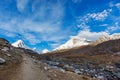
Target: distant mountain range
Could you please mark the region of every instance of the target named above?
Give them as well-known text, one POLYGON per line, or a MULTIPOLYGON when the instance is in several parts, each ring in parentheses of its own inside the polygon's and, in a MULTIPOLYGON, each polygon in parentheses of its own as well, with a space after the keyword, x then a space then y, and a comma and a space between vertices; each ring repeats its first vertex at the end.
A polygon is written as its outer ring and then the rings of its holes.
MULTIPOLYGON (((87 38, 82 38, 78 36, 75 36, 73 37, 65 43, 54 49, 54 51, 59 50, 66 49, 70 49, 76 47, 87 45, 91 44, 92 45, 96 45, 105 41, 117 39, 120 39, 120 34, 116 33, 116 34, 109 35, 105 35, 101 37, 97 38, 99 39, 94 40, 86 39, 87 38)), ((22 40, 17 40, 16 42, 12 43, 12 46, 17 47, 28 49, 31 49, 26 45, 25 44, 22 40)), ((50 51, 48 49, 44 49, 40 52, 43 53, 47 53, 50 51)), ((34 48, 30 50, 37 51, 37 50, 38 49, 34 48)))
POLYGON ((40 52, 38 51, 36 47, 32 48, 30 48, 21 40, 17 40, 16 42, 12 43, 12 46, 22 48, 29 49, 34 51, 38 53, 48 53, 50 51, 48 49, 44 49, 40 52))
POLYGON ((68 49, 72 48, 86 45, 90 44, 94 44, 95 45, 101 43, 105 41, 117 39, 120 39, 120 34, 116 33, 116 34, 109 35, 105 35, 101 37, 97 38, 99 39, 92 40, 84 38, 82 38, 78 36, 73 37, 65 43, 54 49, 55 50, 68 49))

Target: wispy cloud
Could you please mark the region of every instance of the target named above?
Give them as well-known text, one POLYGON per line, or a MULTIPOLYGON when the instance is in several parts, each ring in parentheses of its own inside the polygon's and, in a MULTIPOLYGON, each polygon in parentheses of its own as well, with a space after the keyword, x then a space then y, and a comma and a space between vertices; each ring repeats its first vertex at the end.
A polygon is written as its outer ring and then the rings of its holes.
POLYGON ((120 27, 118 22, 117 22, 113 25, 115 26, 111 26, 107 27, 106 32, 113 32, 117 30, 120 30, 120 27))
POLYGON ((76 26, 84 30, 85 29, 89 29, 90 27, 90 26, 86 24, 92 19, 94 20, 92 21, 102 21, 106 19, 106 17, 108 17, 110 13, 112 10, 113 9, 107 9, 109 10, 104 10, 101 12, 91 13, 87 13, 87 14, 83 16, 78 18, 78 20, 79 24, 76 26))
POLYGON ((30 0, 16 0, 16 4, 17 8, 20 12, 23 12, 25 9, 29 1, 30 0))
POLYGON ((120 3, 116 3, 110 2, 109 5, 111 7, 118 7, 116 8, 120 9, 120 3))
POLYGON ((82 1, 83 0, 72 0, 73 3, 78 3, 82 1))
POLYGON ((89 13, 87 14, 88 18, 91 18, 97 20, 104 20, 109 14, 112 10, 110 9, 108 10, 103 10, 102 12, 94 13, 89 13))
POLYGON ((106 27, 110 25, 107 24, 101 24, 97 26, 102 26, 106 27))
POLYGON ((101 31, 103 32, 92 32, 89 30, 82 30, 84 31, 80 31, 77 36, 81 38, 85 38, 89 40, 95 41, 96 40, 100 37, 102 37, 106 35, 106 36, 110 34, 107 32, 101 31))
POLYGON ((120 3, 118 3, 114 5, 116 6, 116 7, 120 9, 120 3))
MULTIPOLYGON (((63 3, 56 0, 58 2, 54 3, 50 1, 44 0, 36 0, 34 1, 33 2, 31 6, 29 6, 32 10, 31 9, 32 13, 31 12, 30 16, 23 16, 11 18, 10 19, 9 21, 4 21, 0 22, 0 29, 2 29, 7 32, 5 33, 6 32, 2 32, 2 34, 10 37, 10 36, 14 37, 18 36, 26 40, 32 44, 36 44, 41 42, 42 41, 52 41, 57 42, 68 37, 68 32, 63 30, 62 27, 62 20, 64 16, 64 7, 63 3), (21 36, 18 35, 20 34, 21 36), (62 35, 64 36, 61 36, 62 35)), ((18 9, 20 12, 24 12, 24 10, 26 10, 27 5, 28 7, 29 0, 17 0, 17 1, 16 5, 18 9)))
MULTIPOLYGON (((0 31, 1 29, 0 33, 3 35, 14 38, 22 38, 26 41, 32 44, 36 44, 41 42, 42 41, 50 42, 48 41, 55 42, 53 43, 48 44, 53 47, 60 45, 62 42, 60 41, 63 41, 69 38, 70 34, 71 36, 73 31, 76 35, 77 33, 77 31, 80 33, 78 34, 83 34, 85 32, 81 32, 81 30, 86 31, 87 34, 90 34, 90 32, 93 26, 92 26, 87 23, 98 22, 103 22, 111 15, 112 9, 113 8, 111 8, 96 12, 96 11, 91 12, 83 14, 83 16, 78 17, 79 16, 75 14, 74 19, 72 18, 71 14, 72 11, 78 12, 74 10, 77 10, 78 10, 77 7, 80 5, 75 5, 77 2, 78 4, 83 1, 83 0, 43 0, 16 0, 16 3, 14 4, 14 8, 11 9, 11 12, 8 11, 10 10, 5 10, 1 6, 1 10, 3 9, 4 11, 1 11, 0 15, 0 31), (72 23, 72 20, 74 24, 73 26, 77 25, 77 29, 76 27, 65 27, 69 25, 66 25, 72 23), (70 8, 75 8, 77 8, 76 9, 69 11, 69 6, 74 6, 70 8), (3 16, 5 12, 6 14, 7 12, 7 16, 3 16), (77 18, 78 22, 75 20, 73 20, 77 17, 79 18, 77 18), (68 2, 72 5, 67 5, 68 3, 68 2), (78 31, 79 30, 78 27, 80 28, 80 31, 78 31), (74 31, 73 30, 73 28, 75 28, 74 31), (76 33, 75 30, 77 30, 76 33), (64 24, 63 22, 64 20, 64 24), (79 24, 76 24, 77 23, 79 24)), ((109 25, 109 21, 108 23, 102 23, 103 25, 98 24, 98 26, 103 26, 107 27, 106 32, 112 31, 111 32, 118 29, 119 25, 117 26, 115 26, 109 25)), ((112 18, 114 17, 113 22, 116 22, 120 20, 120 18, 117 18, 116 16, 112 16, 112 18)), ((112 6, 119 8, 119 3, 117 3, 112 6)), ((81 14, 83 13, 79 13, 77 14, 81 14)), ((8 3, 7 5, 9 6, 8 3)), ((96 34, 98 33, 93 33, 96 34)), ((6 7, 4 8, 6 9, 6 7)), ((94 36, 93 34, 92 36, 94 36)), ((84 8, 84 5, 83 6, 84 8)))

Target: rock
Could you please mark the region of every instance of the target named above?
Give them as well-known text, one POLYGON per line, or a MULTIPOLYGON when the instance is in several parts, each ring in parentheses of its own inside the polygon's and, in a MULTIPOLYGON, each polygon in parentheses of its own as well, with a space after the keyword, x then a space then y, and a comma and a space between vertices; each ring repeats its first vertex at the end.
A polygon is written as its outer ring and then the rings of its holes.
POLYGON ((120 79, 120 71, 119 70, 114 72, 113 71, 113 75, 120 79))
POLYGON ((7 53, 6 55, 9 57, 11 57, 11 54, 7 53))
POLYGON ((4 49, 0 49, 5 52, 9 51, 9 48, 7 47, 2 48, 4 49))
POLYGON ((117 66, 115 67, 120 68, 120 62, 118 62, 114 64, 117 66))
POLYGON ((1 58, 0 59, 0 64, 4 64, 5 63, 5 59, 1 58))
POLYGON ((45 65, 44 70, 46 70, 47 72, 48 69, 45 65))
POLYGON ((60 71, 64 73, 65 73, 65 70, 61 68, 59 68, 60 71))
POLYGON ((75 69, 74 72, 78 74, 82 74, 82 73, 79 69, 75 69))

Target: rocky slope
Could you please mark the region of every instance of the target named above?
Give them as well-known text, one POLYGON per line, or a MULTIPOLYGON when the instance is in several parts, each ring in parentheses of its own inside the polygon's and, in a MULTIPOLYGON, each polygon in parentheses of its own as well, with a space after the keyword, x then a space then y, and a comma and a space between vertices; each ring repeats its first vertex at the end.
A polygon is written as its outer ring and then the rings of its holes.
POLYGON ((40 54, 40 55, 31 50, 23 48, 18 48, 11 46, 11 45, 7 40, 0 38, 0 80, 44 80, 120 80, 120 39, 115 40, 111 40, 95 45, 88 45, 70 49, 67 50, 50 52, 47 54, 40 54))
POLYGON ((31 50, 23 48, 19 48, 18 46, 18 48, 11 46, 11 45, 7 40, 0 38, 0 80, 91 80, 91 78, 84 76, 79 75, 69 71, 63 71, 51 68, 49 67, 48 69, 48 65, 47 65, 39 60, 39 54, 38 54, 31 50))
POLYGON ((0 58, 4 59, 5 61, 6 62, 2 64, 7 65, 12 64, 10 65, 20 63, 22 59, 21 52, 22 54, 22 50, 20 50, 16 48, 15 48, 12 46, 11 45, 8 41, 2 38, 0 38, 0 58))
POLYGON ((52 53, 46 54, 44 54, 40 56, 40 60, 41 60, 49 65, 50 67, 65 70, 63 71, 68 71, 73 72, 80 75, 84 75, 88 76, 92 78, 96 78, 102 80, 120 80, 120 44, 120 39, 116 39, 118 40, 111 40, 95 45, 91 45, 79 47, 61 51, 56 51, 52 53))

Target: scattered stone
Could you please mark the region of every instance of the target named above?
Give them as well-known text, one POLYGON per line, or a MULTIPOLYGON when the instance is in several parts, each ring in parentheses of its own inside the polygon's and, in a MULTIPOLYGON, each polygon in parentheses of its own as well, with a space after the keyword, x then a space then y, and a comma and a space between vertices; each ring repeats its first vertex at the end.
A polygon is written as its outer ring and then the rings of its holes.
POLYGON ((6 62, 5 59, 1 58, 0 59, 0 64, 4 64, 6 62))
POLYGON ((64 73, 65 73, 65 70, 61 68, 57 69, 59 70, 64 73))
POLYGON ((44 70, 46 70, 47 72, 48 69, 45 65, 44 70))
POLYGON ((120 79, 120 71, 116 71, 112 73, 114 74, 113 75, 120 79))
POLYGON ((7 53, 6 55, 9 57, 11 57, 11 54, 7 53))
POLYGON ((120 52, 119 52, 114 53, 120 55, 120 52))
POLYGON ((117 66, 115 67, 120 68, 120 62, 118 62, 114 64, 117 66))
POLYGON ((7 47, 3 47, 3 49, 0 49, 5 52, 9 51, 9 48, 7 47))
POLYGON ((83 74, 82 73, 79 69, 75 69, 75 73, 79 74, 83 74))
POLYGON ((55 75, 54 73, 54 77, 57 77, 56 73, 55 75))

